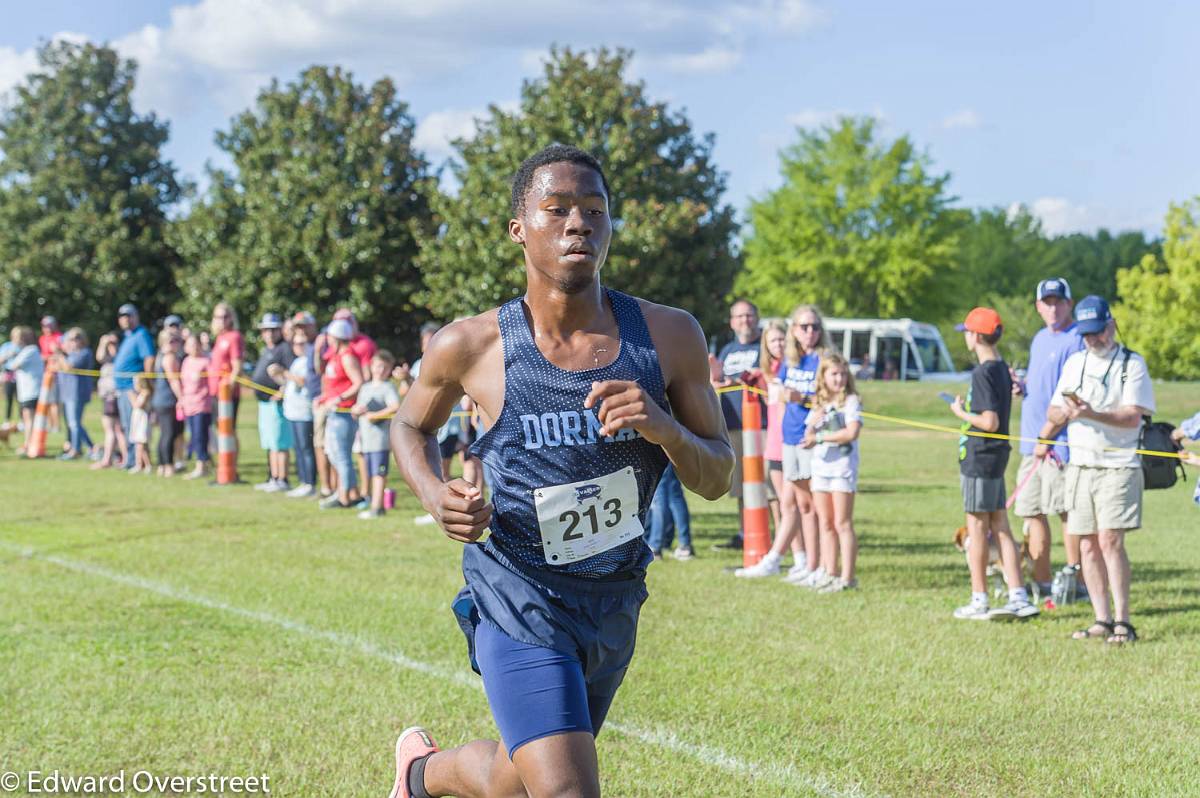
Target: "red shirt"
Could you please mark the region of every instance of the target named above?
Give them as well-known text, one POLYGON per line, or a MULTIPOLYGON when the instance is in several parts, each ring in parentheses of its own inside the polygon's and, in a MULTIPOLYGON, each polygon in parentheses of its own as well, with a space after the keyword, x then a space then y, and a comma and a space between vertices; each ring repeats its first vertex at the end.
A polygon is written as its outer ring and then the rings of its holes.
POLYGON ((349 348, 358 358, 364 370, 369 369, 370 361, 378 349, 377 345, 371 338, 364 334, 358 333, 349 343, 349 348))
POLYGON ((38 339, 39 347, 43 359, 47 359, 57 350, 61 348, 62 332, 40 335, 38 339))
POLYGON ((218 335, 212 347, 208 372, 209 391, 211 396, 218 396, 220 377, 231 373, 233 359, 244 360, 244 342, 242 334, 236 330, 226 330, 218 335))
MULTIPOLYGON (((326 364, 323 376, 324 392, 322 398, 327 399, 343 394, 353 385, 352 381, 346 374, 342 355, 335 355, 331 348, 329 352, 330 356, 326 364)), ((355 397, 339 400, 337 407, 342 408, 349 408, 353 406, 355 401, 355 397)), ((355 354, 352 350, 351 354, 355 354)))

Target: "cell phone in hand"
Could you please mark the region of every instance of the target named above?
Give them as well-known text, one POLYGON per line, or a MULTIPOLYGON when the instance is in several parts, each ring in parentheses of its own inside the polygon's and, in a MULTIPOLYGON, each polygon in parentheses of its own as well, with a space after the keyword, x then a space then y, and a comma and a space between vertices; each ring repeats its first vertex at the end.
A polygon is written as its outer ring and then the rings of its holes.
POLYGON ((1075 391, 1063 391, 1062 393, 1063 397, 1073 402, 1078 403, 1082 401, 1078 395, 1075 391))
POLYGON ((944 391, 937 394, 938 398, 947 403, 948 404, 953 404, 956 398, 944 391))

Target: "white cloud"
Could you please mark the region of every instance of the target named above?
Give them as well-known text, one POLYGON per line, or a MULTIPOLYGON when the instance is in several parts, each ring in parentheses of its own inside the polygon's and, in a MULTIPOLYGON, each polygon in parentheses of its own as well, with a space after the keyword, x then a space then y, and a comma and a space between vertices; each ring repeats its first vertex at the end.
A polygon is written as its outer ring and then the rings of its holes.
POLYGON ((715 46, 698 53, 674 55, 662 59, 663 66, 674 72, 689 74, 717 73, 727 71, 742 60, 742 51, 720 46, 715 46))
MULTIPOLYGON (((544 13, 553 7, 543 0, 511 0, 506 4, 475 0, 228 0, 201 0, 171 8, 167 26, 150 25, 116 40, 118 49, 140 61, 140 99, 168 114, 186 109, 192 103, 219 100, 223 114, 239 110, 230 104, 245 98, 246 76, 273 75, 288 77, 309 63, 344 63, 359 71, 390 74, 400 85, 446 75, 490 54, 513 53, 527 67, 538 64, 546 51, 529 47, 529 43, 561 41, 565 32, 560 16, 544 13)), ((726 71, 736 66, 754 43, 766 37, 796 36, 822 23, 826 15, 810 0, 661 0, 612 0, 604 10, 605 25, 570 30, 570 42, 576 49, 619 42, 639 53, 639 59, 671 71, 700 74, 726 71)), ((0 50, 0 76, 7 55, 0 50)))
POLYGON ((1112 231, 1141 230, 1156 236, 1161 230, 1161 217, 1155 212, 1121 212, 1112 208, 1072 202, 1068 198, 1048 196, 1037 198, 1030 203, 1012 202, 1007 210, 1010 219, 1023 208, 1027 210, 1041 221, 1043 231, 1048 235, 1055 236, 1076 233, 1093 233, 1101 227, 1112 231))
MULTIPOLYGON (((38 66, 37 55, 37 46, 21 51, 8 47, 0 47, 0 96, 4 95, 19 84, 27 75, 36 70, 38 66)), ((56 33, 50 37, 51 41, 67 41, 77 43, 82 43, 88 39, 85 35, 67 31, 56 33)))
POLYGON ((841 118, 867 116, 873 118, 881 124, 885 124, 887 120, 886 114, 878 107, 869 112, 857 112, 845 109, 803 109, 787 116, 786 121, 790 126, 804 128, 817 128, 835 125, 841 118))
POLYGON ((974 129, 982 126, 982 118, 975 110, 968 108, 950 114, 942 119, 941 126, 945 129, 974 129))
POLYGON ((454 139, 471 137, 475 132, 476 120, 487 115, 486 109, 448 109, 431 113, 419 122, 416 129, 413 142, 415 147, 423 151, 433 163, 452 156, 454 152, 451 143, 454 139))

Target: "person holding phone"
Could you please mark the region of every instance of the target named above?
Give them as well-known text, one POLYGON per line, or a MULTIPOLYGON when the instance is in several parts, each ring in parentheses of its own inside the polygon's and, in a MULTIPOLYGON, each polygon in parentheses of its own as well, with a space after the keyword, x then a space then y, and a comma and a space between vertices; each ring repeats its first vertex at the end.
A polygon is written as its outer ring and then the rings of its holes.
POLYGON ((1005 472, 1011 449, 1008 437, 1013 392, 1009 368, 996 350, 1003 331, 1001 316, 992 308, 976 307, 956 329, 963 332, 966 345, 980 362, 972 372, 971 384, 966 398, 956 397, 950 409, 962 422, 958 453, 961 487, 968 532, 968 562, 971 579, 971 602, 954 610, 954 618, 969 620, 1000 620, 1023 619, 1037 615, 1040 611, 1029 599, 1021 574, 1018 551, 1010 529, 1006 509, 1005 472), (1009 595, 1009 601, 1002 607, 989 608, 986 573, 991 539, 997 542, 1009 595))
POLYGON ((1089 295, 1075 307, 1075 320, 1087 348, 1068 357, 1051 403, 1042 437, 1052 436, 1065 426, 1072 457, 1065 474, 1065 491, 1068 513, 1067 534, 1079 538, 1082 565, 1096 621, 1072 635, 1076 639, 1101 638, 1112 644, 1132 643, 1138 635, 1130 620, 1129 606, 1131 567, 1125 545, 1125 535, 1141 526, 1143 478, 1138 447, 1143 417, 1151 415, 1156 408, 1153 387, 1144 358, 1116 342, 1116 325, 1106 299, 1089 295))

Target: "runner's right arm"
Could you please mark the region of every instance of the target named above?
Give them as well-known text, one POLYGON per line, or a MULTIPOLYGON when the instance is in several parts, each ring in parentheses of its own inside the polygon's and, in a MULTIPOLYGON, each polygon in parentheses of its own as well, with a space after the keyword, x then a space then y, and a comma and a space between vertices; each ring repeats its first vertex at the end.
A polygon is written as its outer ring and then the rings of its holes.
POLYGON ((463 373, 470 368, 472 356, 468 323, 458 323, 443 329, 431 341, 423 357, 419 376, 408 392, 390 427, 390 438, 393 455, 407 483, 427 511, 440 525, 448 537, 460 542, 472 542, 479 538, 491 521, 492 508, 478 487, 462 479, 444 481, 436 431, 446 423, 464 393, 462 382, 463 373))

